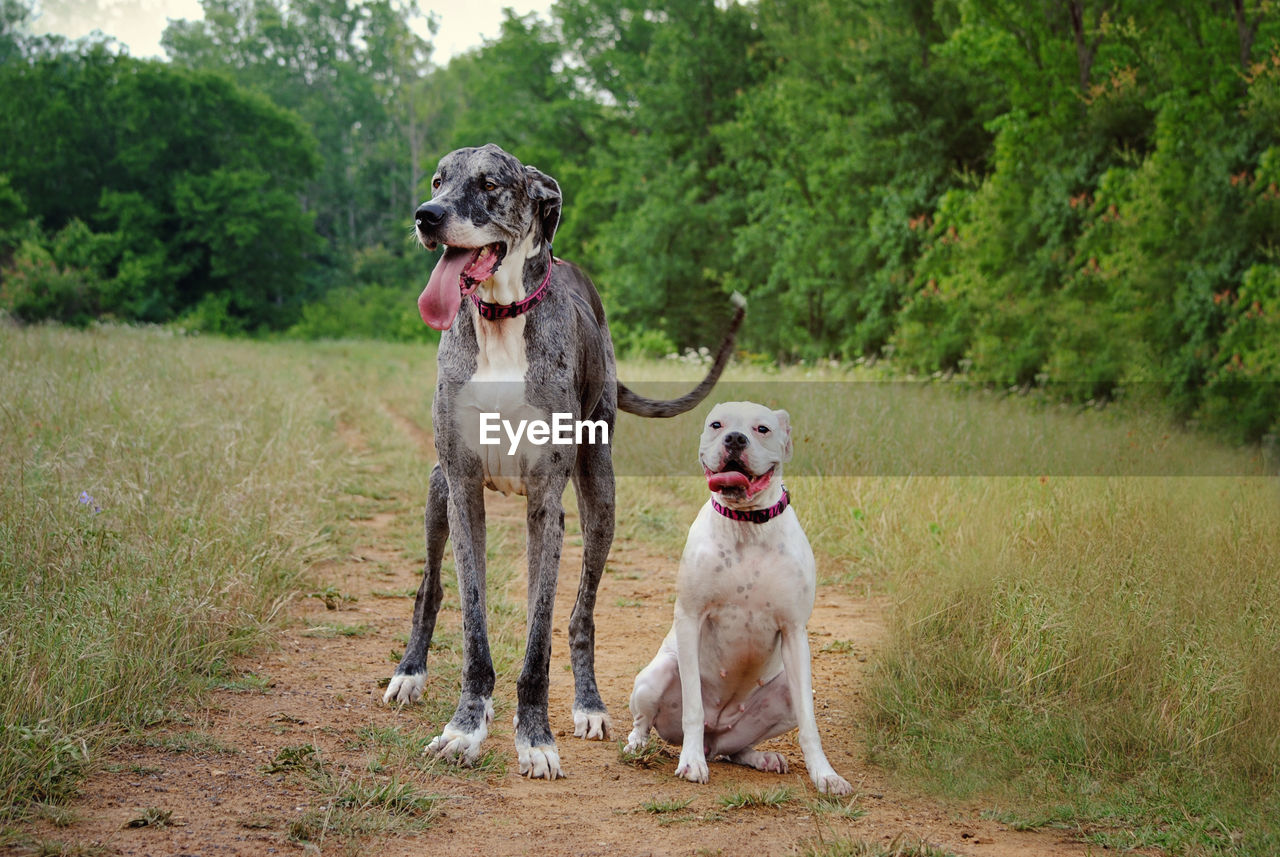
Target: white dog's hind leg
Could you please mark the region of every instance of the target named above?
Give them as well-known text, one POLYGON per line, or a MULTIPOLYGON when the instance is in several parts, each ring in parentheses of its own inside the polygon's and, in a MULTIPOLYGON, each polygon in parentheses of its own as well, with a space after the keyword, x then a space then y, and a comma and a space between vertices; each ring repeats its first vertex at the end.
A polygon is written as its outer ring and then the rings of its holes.
POLYGON ((633 726, 625 749, 633 753, 645 744, 667 696, 674 692, 678 698, 678 663, 674 654, 664 646, 650 663, 636 676, 629 705, 633 718, 633 726))
POLYGON ((727 757, 731 762, 766 772, 780 773, 784 774, 788 772, 788 765, 784 756, 775 752, 766 752, 748 749, 727 757))

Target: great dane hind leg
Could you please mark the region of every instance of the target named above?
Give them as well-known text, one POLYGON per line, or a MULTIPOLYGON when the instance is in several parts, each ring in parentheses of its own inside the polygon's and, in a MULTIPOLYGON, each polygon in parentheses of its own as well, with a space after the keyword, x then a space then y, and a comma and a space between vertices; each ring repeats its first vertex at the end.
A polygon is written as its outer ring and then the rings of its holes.
POLYGON ((485 585, 486 580, 483 487, 479 480, 463 476, 457 483, 451 478, 450 485, 448 518, 454 549, 463 614, 463 662, 461 695, 453 717, 440 734, 427 746, 427 752, 472 766, 478 760, 493 717, 492 697, 495 675, 487 637, 485 585))
POLYGON ((427 655, 443 596, 441 568, 445 546, 449 535, 448 514, 448 485, 441 467, 437 464, 431 472, 425 514, 425 533, 427 553, 423 579, 416 595, 410 636, 404 653, 383 696, 383 703, 413 703, 421 699, 427 678, 427 655))
POLYGON ((569 625, 571 660, 575 683, 575 699, 572 711, 575 738, 606 740, 611 736, 612 723, 598 689, 594 668, 595 646, 594 612, 597 594, 614 535, 615 517, 615 484, 609 448, 605 445, 587 444, 579 447, 577 468, 573 479, 578 503, 583 539, 583 560, 578 590, 569 625))
POLYGON ((525 478, 529 487, 527 521, 528 545, 528 598, 526 651, 522 670, 517 682, 517 711, 514 719, 515 739, 520 773, 531 778, 555 779, 563 776, 557 747, 550 728, 548 713, 548 697, 552 623, 564 524, 562 497, 567 475, 545 472, 532 479, 525 478))

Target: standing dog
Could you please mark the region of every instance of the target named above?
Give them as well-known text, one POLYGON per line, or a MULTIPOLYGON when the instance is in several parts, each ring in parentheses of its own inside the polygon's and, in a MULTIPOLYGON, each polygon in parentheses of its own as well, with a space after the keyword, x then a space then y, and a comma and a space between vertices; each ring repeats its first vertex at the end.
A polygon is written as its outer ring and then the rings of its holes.
POLYGON ((497 414, 513 424, 522 419, 550 421, 554 414, 605 425, 611 434, 617 408, 643 416, 669 417, 691 409, 708 394, 727 361, 743 312, 741 301, 709 374, 692 392, 672 402, 644 399, 617 381, 614 353, 601 301, 593 284, 577 267, 554 258, 550 247, 561 215, 562 196, 555 180, 492 145, 456 150, 442 158, 432 180, 433 198, 416 210, 416 235, 427 248, 446 247, 417 303, 423 320, 442 333, 433 415, 438 462, 431 472, 425 516, 427 558, 406 650, 384 694, 385 703, 418 701, 425 685, 427 652, 443 595, 440 573, 445 543, 452 536, 463 615, 464 650, 461 695, 453 717, 427 749, 435 755, 471 764, 478 760, 493 714, 491 698, 496 678, 487 641, 484 488, 527 496, 528 595, 527 650, 518 683, 515 739, 521 774, 550 780, 563 775, 547 712, 552 616, 564 527, 562 494, 572 478, 581 517, 584 562, 568 630, 575 687, 574 736, 604 740, 612 728, 594 677, 594 603, 614 531, 614 478, 608 442, 523 446, 514 452, 482 442, 482 415, 497 414))
POLYGON ((820 792, 841 795, 852 792, 849 783, 835 772, 821 748, 814 711, 807 625, 814 604, 816 576, 813 554, 781 480, 781 465, 792 457, 789 414, 746 401, 718 404, 709 414, 701 437, 699 457, 713 494, 692 525, 679 568, 673 626, 652 662, 636 676, 630 707, 635 722, 626 747, 635 751, 655 727, 666 742, 683 744, 676 774, 696 783, 709 781, 708 757, 725 756, 731 761, 765 771, 787 772, 787 761, 779 754, 753 750, 758 742, 799 727, 799 740, 810 777, 820 792))

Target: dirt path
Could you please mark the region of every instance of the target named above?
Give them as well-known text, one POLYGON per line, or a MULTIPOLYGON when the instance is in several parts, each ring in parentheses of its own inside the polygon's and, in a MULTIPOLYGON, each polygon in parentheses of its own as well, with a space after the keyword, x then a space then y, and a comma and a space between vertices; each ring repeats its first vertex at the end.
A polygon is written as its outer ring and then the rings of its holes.
MULTIPOLYGON (((519 777, 512 742, 513 680, 500 680, 495 697, 498 714, 488 743, 499 764, 480 774, 443 767, 398 770, 399 778, 446 797, 428 830, 342 838, 335 829, 319 849, 327 854, 432 855, 774 855, 798 853, 803 844, 839 836, 885 845, 895 841, 922 841, 960 855, 1062 857, 1092 853, 1057 833, 1023 834, 979 817, 976 808, 949 807, 895 793, 880 771, 865 762, 857 710, 843 710, 831 701, 858 700, 867 655, 883 637, 882 606, 835 588, 821 591, 811 625, 819 725, 830 760, 855 786, 860 817, 849 818, 817 803, 793 735, 769 743, 789 757, 793 772, 782 777, 713 762, 710 785, 696 785, 674 778, 674 754, 649 770, 621 762, 617 745, 629 728, 627 700, 635 673, 652 655, 670 623, 672 562, 635 544, 616 544, 599 597, 597 664, 600 687, 615 723, 613 742, 586 742, 572 737, 571 682, 566 631, 582 550, 569 538, 562 561, 551 677, 551 713, 567 778, 549 783, 519 777), (794 798, 779 808, 727 809, 719 799, 734 787, 759 790, 780 784, 790 785, 794 798), (644 804, 669 799, 689 806, 659 814, 644 804)), ((154 740, 122 750, 105 771, 87 781, 69 827, 43 822, 33 834, 71 844, 76 853, 147 855, 267 855, 317 851, 290 839, 291 824, 317 808, 317 789, 306 777, 263 770, 282 748, 311 744, 333 770, 363 772, 371 759, 370 735, 393 726, 402 733, 433 735, 452 710, 458 688, 433 673, 424 704, 403 710, 382 706, 379 680, 388 677, 409 622, 411 599, 383 595, 415 589, 421 572, 393 537, 403 513, 382 513, 360 523, 353 556, 322 573, 339 592, 357 597, 330 611, 318 597, 298 600, 277 648, 234 665, 240 674, 267 678, 269 685, 216 690, 208 710, 158 731, 154 740), (127 827, 151 806, 170 814, 166 825, 127 827), (316 632, 337 626, 360 630, 354 637, 316 632)), ((490 522, 522 523, 524 500, 489 495, 490 522)), ((456 640, 461 617, 450 591, 437 628, 437 640, 456 640)), ((426 431, 391 410, 386 415, 419 445, 430 445, 426 431)), ((522 580, 516 580, 511 602, 523 604, 522 580)), ((354 446, 362 441, 348 429, 342 435, 354 446)))

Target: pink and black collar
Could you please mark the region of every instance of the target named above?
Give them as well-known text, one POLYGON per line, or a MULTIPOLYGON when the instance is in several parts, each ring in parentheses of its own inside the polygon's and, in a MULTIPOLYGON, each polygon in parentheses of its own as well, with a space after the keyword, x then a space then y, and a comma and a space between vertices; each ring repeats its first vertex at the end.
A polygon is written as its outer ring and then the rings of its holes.
POLYGON ((784 485, 782 489, 782 497, 776 504, 765 509, 739 510, 726 507, 717 502, 714 495, 711 499, 711 504, 716 511, 723 516, 736 521, 745 521, 755 523, 764 523, 782 514, 789 504, 789 493, 784 485))
POLYGON ((476 293, 471 294, 472 299, 481 317, 487 320, 503 320, 517 317, 533 309, 545 298, 553 267, 562 262, 551 255, 546 274, 541 284, 530 294, 520 301, 510 304, 495 304, 482 301, 476 293))

